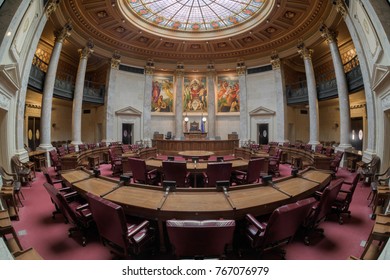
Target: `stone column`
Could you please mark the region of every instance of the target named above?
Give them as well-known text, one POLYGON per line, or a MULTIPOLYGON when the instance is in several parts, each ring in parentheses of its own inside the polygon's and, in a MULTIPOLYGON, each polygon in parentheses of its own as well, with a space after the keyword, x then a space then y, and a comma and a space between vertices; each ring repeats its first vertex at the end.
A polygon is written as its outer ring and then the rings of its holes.
POLYGON ((153 60, 148 60, 148 61, 145 67, 145 78, 144 97, 143 120, 143 135, 144 143, 147 145, 151 146, 151 139, 152 135, 151 128, 151 112, 152 92, 152 88, 154 69, 154 64, 153 60))
POLYGON ((323 38, 325 38, 330 48, 331 53, 335 72, 338 94, 339 98, 340 118, 340 143, 339 148, 344 150, 352 147, 350 138, 351 128, 350 105, 349 98, 347 81, 343 65, 337 43, 337 34, 335 31, 328 29, 326 25, 324 23, 320 28, 323 38))
POLYGON ((107 81, 108 79, 107 90, 105 96, 105 100, 104 104, 105 108, 105 128, 104 133, 105 133, 104 137, 103 142, 109 142, 107 143, 113 142, 115 138, 113 134, 115 130, 114 129, 115 124, 114 123, 115 118, 115 114, 113 106, 113 101, 115 92, 116 84, 116 79, 119 68, 121 55, 117 52, 114 52, 110 61, 111 66, 108 72, 108 76, 107 81))
POLYGON ((55 44, 53 49, 45 78, 42 99, 41 122, 40 128, 41 132, 41 139, 39 148, 45 150, 51 150, 53 147, 51 143, 51 120, 53 96, 54 87, 56 78, 56 74, 60 56, 63 43, 66 38, 70 36, 72 29, 71 23, 67 23, 62 29, 55 32, 55 44))
POLYGON ((298 53, 300 54, 304 61, 307 83, 309 106, 310 130, 310 137, 309 144, 315 145, 319 144, 319 112, 317 94, 316 84, 314 72, 311 57, 313 50, 306 48, 303 42, 298 44, 298 53))
POLYGON ((286 119, 287 107, 287 103, 285 89, 285 84, 284 75, 280 59, 277 53, 273 53, 271 57, 271 62, 275 79, 276 99, 276 141, 280 144, 285 142, 289 142, 289 140, 286 140, 287 131, 286 119))
POLYGON ((207 68, 208 72, 207 81, 208 87, 207 91, 208 99, 207 97, 208 107, 208 136, 210 140, 215 140, 215 69, 213 64, 209 64, 207 68))
POLYGON ((176 69, 176 95, 175 116, 175 138, 176 140, 180 140, 181 136, 183 136, 183 112, 182 95, 184 79, 184 66, 182 63, 178 63, 176 69))
POLYGON ((76 145, 82 144, 81 137, 82 106, 83 98, 84 83, 87 64, 88 57, 93 53, 93 49, 94 45, 92 41, 88 41, 86 46, 84 48, 79 50, 80 55, 80 59, 76 78, 74 94, 73 102, 72 119, 72 140, 71 144, 76 145))
POLYGON ((248 120, 247 99, 246 78, 246 67, 244 62, 240 60, 237 64, 236 70, 239 77, 240 92, 239 96, 240 102, 239 101, 240 107, 240 146, 243 146, 242 145, 249 140, 248 133, 249 122, 248 120))

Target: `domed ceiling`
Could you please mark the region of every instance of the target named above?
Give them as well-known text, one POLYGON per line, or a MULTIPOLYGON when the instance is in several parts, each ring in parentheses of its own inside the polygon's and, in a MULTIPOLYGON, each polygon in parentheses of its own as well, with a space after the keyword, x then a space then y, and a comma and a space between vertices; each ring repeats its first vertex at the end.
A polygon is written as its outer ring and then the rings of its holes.
POLYGON ((69 0, 61 2, 55 13, 52 14, 49 20, 52 24, 45 30, 42 39, 53 45, 53 31, 60 28, 70 19, 73 30, 64 51, 83 47, 88 39, 94 40, 94 56, 98 58, 110 58, 115 51, 120 52, 122 62, 143 67, 147 59, 153 59, 155 63, 172 69, 179 62, 189 65, 206 65, 211 62, 217 65, 233 65, 243 59, 249 67, 251 64, 269 63, 272 52, 277 51, 281 57, 296 56, 297 40, 302 39, 311 44, 319 44, 323 41, 318 30, 320 23, 324 21, 330 26, 336 21, 337 15, 331 1, 313 0, 290 0, 284 1, 272 0, 158 0, 69 0))

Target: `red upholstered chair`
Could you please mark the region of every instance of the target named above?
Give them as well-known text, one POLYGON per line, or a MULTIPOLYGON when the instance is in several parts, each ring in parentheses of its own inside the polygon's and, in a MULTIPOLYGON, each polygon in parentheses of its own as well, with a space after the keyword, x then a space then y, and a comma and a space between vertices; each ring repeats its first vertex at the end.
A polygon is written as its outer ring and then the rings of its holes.
POLYGON ((86 151, 88 149, 88 145, 86 144, 80 144, 79 146, 78 144, 79 152, 86 151))
POLYGON ((108 150, 109 158, 111 165, 112 175, 115 176, 121 174, 123 169, 122 162, 122 161, 121 157, 116 156, 111 148, 108 150))
POLYGON ((337 213, 339 222, 341 224, 343 224, 343 221, 342 214, 347 213, 349 218, 351 216, 351 212, 349 209, 350 204, 352 201, 353 195, 355 191, 357 185, 359 181, 360 175, 359 173, 353 173, 355 174, 351 175, 353 177, 351 183, 344 180, 344 181, 338 194, 335 201, 334 202, 332 207, 335 213, 336 212, 337 213))
POLYGON ((334 148, 330 146, 326 147, 325 151, 325 155, 329 157, 330 157, 332 156, 334 152, 334 148))
POLYGON ((188 187, 189 187, 189 177, 190 173, 187 170, 186 162, 184 161, 164 161, 162 162, 163 172, 163 180, 172 181, 176 181, 176 186, 181 188, 188 187))
POLYGON ((133 181, 136 183, 148 184, 153 185, 157 185, 159 181, 159 178, 158 173, 156 169, 151 170, 147 170, 146 163, 144 159, 134 158, 128 158, 128 160, 133 177, 133 181))
POLYGON ((247 171, 235 170, 232 173, 232 182, 234 182, 239 185, 246 184, 250 184, 259 182, 260 175, 262 172, 262 166, 264 165, 265 159, 263 158, 257 158, 253 159, 250 159, 248 163, 247 171))
MULTIPOLYGON (((310 197, 290 204, 284 205, 274 210, 267 222, 260 222, 255 217, 250 214, 246 214, 247 227, 246 225, 245 236, 249 240, 251 247, 262 253, 267 250, 287 244, 291 241, 307 216, 311 208, 316 202, 315 198, 310 197)), ((283 258, 285 253, 282 249, 283 258)))
POLYGON ((98 196, 88 193, 87 192, 87 197, 93 217, 96 223, 102 243, 109 248, 113 252, 122 256, 127 257, 131 255, 138 255, 153 244, 155 237, 154 230, 149 225, 149 221, 145 220, 141 222, 136 222, 129 219, 121 206, 98 196))
POLYGON ((304 146, 304 150, 310 152, 312 151, 312 145, 310 144, 305 144, 304 146))
POLYGON ((41 170, 46 180, 46 182, 54 186, 60 184, 62 185, 58 188, 64 188, 66 187, 64 181, 60 179, 56 179, 51 177, 46 167, 41 167, 41 170))
POLYGON ((194 258, 200 258, 215 257, 224 258, 227 247, 233 243, 233 236, 235 228, 235 220, 205 220, 201 221, 197 220, 167 220, 166 226, 170 244, 171 244, 173 253, 177 258, 189 257, 194 258))
POLYGON ((318 201, 314 205, 311 210, 307 218, 304 223, 305 235, 305 239, 304 241, 306 245, 310 244, 309 234, 315 230, 323 235, 324 230, 318 227, 320 223, 324 221, 330 213, 332 209, 332 205, 333 205, 344 181, 344 179, 340 178, 332 181, 330 185, 326 187, 322 193, 317 193, 318 201))
POLYGON ((57 173, 62 170, 61 161, 60 161, 56 150, 52 149, 54 150, 50 150, 49 153, 51 164, 52 165, 54 169, 57 173))
POLYGON ((339 166, 344 154, 345 153, 341 151, 337 151, 333 160, 331 161, 330 166, 330 170, 331 170, 335 173, 337 173, 339 166))
MULTIPOLYGON (((59 206, 60 206, 60 202, 57 196, 57 194, 60 190, 52 185, 52 184, 46 182, 46 183, 43 184, 44 187, 48 193, 51 200, 51 201, 56 209, 52 212, 52 218, 55 219, 55 215, 61 213, 59 206)), ((70 192, 70 188, 64 188, 63 191, 68 192, 70 192)))
POLYGON ((323 145, 321 144, 319 144, 315 146, 315 153, 322 153, 323 149, 323 145))
POLYGON ((207 187, 215 187, 216 185, 216 181, 230 181, 232 168, 232 163, 230 162, 208 162, 206 172, 203 172, 204 179, 206 188, 207 187))
POLYGON ((69 145, 67 146, 68 152, 69 153, 74 153, 75 151, 75 146, 73 145, 69 145))
POLYGON ((64 216, 67 222, 74 226, 68 230, 68 234, 70 238, 75 231, 79 231, 82 236, 82 246, 86 246, 86 232, 90 227, 92 225, 93 221, 92 215, 88 204, 84 199, 75 192, 70 192, 66 193, 59 191, 56 194, 57 199, 58 207, 60 211, 64 216))
POLYGON ((280 176, 279 167, 280 162, 282 157, 283 152, 282 149, 277 149, 276 154, 272 157, 269 158, 268 165, 268 172, 278 177, 280 176))
POLYGON ((61 157, 67 154, 68 152, 65 148, 64 146, 60 146, 56 148, 58 157, 61 157))

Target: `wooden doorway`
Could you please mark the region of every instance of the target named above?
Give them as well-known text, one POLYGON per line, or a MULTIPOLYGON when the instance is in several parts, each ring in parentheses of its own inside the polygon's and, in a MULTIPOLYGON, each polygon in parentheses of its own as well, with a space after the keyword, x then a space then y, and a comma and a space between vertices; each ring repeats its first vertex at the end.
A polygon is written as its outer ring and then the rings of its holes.
POLYGON ((135 125, 128 123, 122 123, 122 143, 125 144, 132 144, 133 126, 135 125))
POLYGON ((258 142, 260 145, 264 145, 268 144, 269 140, 269 124, 261 123, 263 124, 258 124, 258 142))
POLYGON ((28 128, 27 132, 28 140, 28 147, 32 150, 34 151, 40 144, 40 118, 36 117, 30 117, 29 115, 28 120, 28 128))
POLYGON ((351 118, 351 145, 357 150, 358 150, 362 151, 363 147, 363 136, 364 138, 363 129, 363 118, 361 117, 357 117, 355 118, 351 118))

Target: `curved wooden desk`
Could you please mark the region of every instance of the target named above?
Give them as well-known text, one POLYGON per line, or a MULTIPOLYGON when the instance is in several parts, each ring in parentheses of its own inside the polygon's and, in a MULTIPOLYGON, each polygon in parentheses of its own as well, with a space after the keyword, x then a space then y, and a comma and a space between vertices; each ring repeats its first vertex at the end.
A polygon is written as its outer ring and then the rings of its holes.
POLYGON ((186 159, 190 159, 193 157, 198 157, 199 159, 203 159, 207 160, 210 156, 214 155, 214 152, 210 151, 192 150, 188 150, 190 151, 182 151, 178 153, 178 154, 186 159))
POLYGON ((268 185, 256 184, 231 187, 227 196, 213 188, 181 189, 166 194, 161 187, 136 184, 128 186, 119 186, 117 181, 105 177, 90 178, 91 173, 87 171, 71 171, 61 174, 64 180, 72 184, 74 188, 82 193, 89 192, 99 195, 122 206, 127 214, 157 221, 159 226, 161 250, 164 250, 164 237, 163 222, 169 219, 217 219, 222 218, 239 220, 244 218, 247 212, 257 216, 271 213, 275 209, 280 206, 303 198, 326 186, 331 181, 331 174, 313 169, 306 169, 296 177, 286 177, 275 181, 273 186, 268 185))

